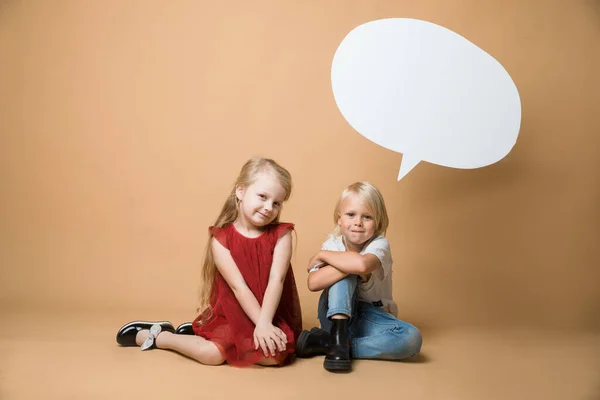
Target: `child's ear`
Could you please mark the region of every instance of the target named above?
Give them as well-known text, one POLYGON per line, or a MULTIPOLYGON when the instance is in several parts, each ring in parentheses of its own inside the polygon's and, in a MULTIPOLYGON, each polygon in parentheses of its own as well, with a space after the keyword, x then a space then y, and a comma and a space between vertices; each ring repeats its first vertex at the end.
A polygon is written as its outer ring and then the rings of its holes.
POLYGON ((339 227, 341 224, 341 216, 339 213, 338 216, 337 223, 339 227))
POLYGON ((236 187, 236 197, 238 201, 241 201, 241 199, 243 196, 245 189, 243 186, 239 185, 237 186, 236 187))

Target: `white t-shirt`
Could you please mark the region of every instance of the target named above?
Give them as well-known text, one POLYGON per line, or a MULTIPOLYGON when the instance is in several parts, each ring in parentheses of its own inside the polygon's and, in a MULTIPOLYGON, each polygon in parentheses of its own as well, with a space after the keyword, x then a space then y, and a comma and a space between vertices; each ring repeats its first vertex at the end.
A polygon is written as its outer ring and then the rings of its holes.
MULTIPOLYGON (((386 312, 396 317, 398 312, 397 305, 393 299, 392 292, 392 264, 393 262, 388 241, 384 236, 379 235, 371 240, 363 249, 359 254, 373 254, 380 260, 381 266, 370 274, 368 281, 359 283, 358 292, 358 297, 360 301, 366 302, 382 308, 386 312)), ((346 251, 346 249, 341 236, 332 236, 322 244, 322 250, 331 251, 346 251)))

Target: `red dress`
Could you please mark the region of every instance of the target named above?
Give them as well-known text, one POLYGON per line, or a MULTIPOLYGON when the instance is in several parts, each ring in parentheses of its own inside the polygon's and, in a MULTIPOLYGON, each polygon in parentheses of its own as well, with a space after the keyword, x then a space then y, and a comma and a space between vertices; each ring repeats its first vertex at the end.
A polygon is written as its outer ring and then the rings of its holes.
MULTIPOLYGON (((255 325, 245 313, 228 284, 217 270, 210 302, 213 310, 213 316, 202 325, 196 324, 202 319, 203 313, 196 317, 193 324, 195 334, 215 343, 228 364, 240 367, 252 365, 265 358, 261 348, 254 350, 254 341, 253 336, 255 325)), ((266 289, 273 258, 273 253, 277 240, 288 232, 294 229, 294 224, 288 223, 270 224, 259 237, 253 238, 244 237, 231 223, 222 228, 209 227, 209 230, 220 243, 229 250, 246 283, 261 306, 266 289)), ((295 345, 302 328, 301 308, 291 264, 285 277, 281 298, 273 319, 273 325, 281 329, 287 335, 287 349, 283 352, 277 351, 274 358, 281 366, 293 360, 295 345)))

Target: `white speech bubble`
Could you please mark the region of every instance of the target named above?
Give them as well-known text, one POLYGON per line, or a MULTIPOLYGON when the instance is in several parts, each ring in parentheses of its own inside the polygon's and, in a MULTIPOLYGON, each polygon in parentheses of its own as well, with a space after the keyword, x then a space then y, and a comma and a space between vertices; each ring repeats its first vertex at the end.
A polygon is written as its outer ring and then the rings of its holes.
POLYGON ((518 91, 510 76, 500 63, 487 53, 463 37, 448 29, 426 21, 402 18, 391 18, 368 22, 355 28, 343 39, 333 58, 331 74, 333 94, 338 107, 347 122, 359 133, 379 145, 403 154, 398 181, 422 160, 447 167, 470 169, 483 167, 499 161, 509 153, 517 140, 521 121, 521 104, 518 91))

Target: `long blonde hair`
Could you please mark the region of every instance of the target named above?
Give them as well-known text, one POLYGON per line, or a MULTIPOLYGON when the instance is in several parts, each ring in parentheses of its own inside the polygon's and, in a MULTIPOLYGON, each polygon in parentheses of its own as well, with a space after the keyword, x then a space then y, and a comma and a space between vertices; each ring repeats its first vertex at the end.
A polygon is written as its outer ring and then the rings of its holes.
POLYGON ((371 212, 375 223, 375 228, 373 237, 380 235, 385 235, 389 224, 389 220, 383 196, 377 188, 368 182, 355 182, 344 189, 336 204, 333 215, 333 219, 335 227, 331 235, 336 237, 341 235, 341 230, 338 221, 340 214, 340 209, 343 201, 348 197, 352 195, 360 199, 371 212))
MULTIPOLYGON (((284 168, 272 159, 264 158, 250 158, 243 166, 231 190, 230 194, 226 200, 213 226, 221 228, 235 221, 238 217, 239 201, 236 195, 236 188, 240 187, 247 187, 253 184, 257 180, 260 173, 271 173, 285 191, 285 196, 284 201, 288 200, 291 194, 292 188, 292 181, 290 173, 284 168)), ((205 314, 199 323, 203 323, 209 320, 212 316, 212 309, 210 305, 211 296, 214 288, 216 269, 211 244, 214 235, 209 234, 205 250, 204 260, 202 268, 202 282, 200 290, 197 312, 205 314)), ((280 212, 272 223, 279 223, 280 212)))

